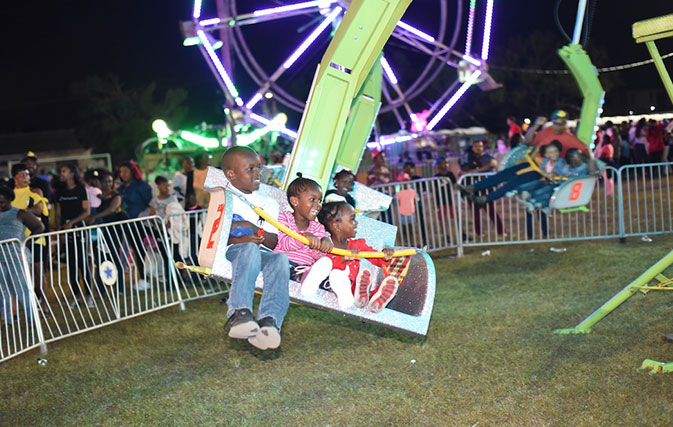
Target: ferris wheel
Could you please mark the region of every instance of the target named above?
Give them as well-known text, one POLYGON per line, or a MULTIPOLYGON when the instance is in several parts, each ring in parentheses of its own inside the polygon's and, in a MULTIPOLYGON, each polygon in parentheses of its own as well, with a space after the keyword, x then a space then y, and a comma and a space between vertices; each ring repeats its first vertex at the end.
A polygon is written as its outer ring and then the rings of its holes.
MULTIPOLYGON (((348 0, 319 0, 294 3, 269 0, 217 1, 216 17, 206 16, 207 5, 195 0, 192 20, 181 24, 186 44, 198 46, 227 98, 227 105, 241 109, 253 120, 267 126, 272 125, 272 119, 263 116, 260 106, 265 99, 272 97, 290 111, 303 112, 312 74, 349 5, 348 0), (215 49, 224 46, 221 56, 215 49)), ((417 132, 434 129, 457 101, 472 85, 477 84, 484 90, 500 87, 487 73, 494 0, 470 0, 466 8, 462 0, 418 0, 411 3, 404 16, 397 24, 383 50, 380 60, 385 79, 382 84, 382 102, 378 117, 385 116, 400 129, 417 132), (458 72, 446 73, 454 68, 458 72)), ((290 138, 296 138, 296 132, 281 125, 278 130, 290 138)))

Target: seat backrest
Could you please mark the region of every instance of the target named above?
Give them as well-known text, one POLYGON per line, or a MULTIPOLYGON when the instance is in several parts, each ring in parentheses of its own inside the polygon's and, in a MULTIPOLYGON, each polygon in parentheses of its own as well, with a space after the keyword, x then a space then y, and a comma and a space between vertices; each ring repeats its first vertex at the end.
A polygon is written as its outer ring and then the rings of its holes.
POLYGON ((525 158, 525 156, 531 147, 527 145, 521 145, 516 146, 512 149, 504 156, 502 160, 498 166, 498 170, 502 171, 503 170, 516 165, 518 163, 525 158))
POLYGON ((591 200, 596 183, 597 178, 593 176, 585 176, 570 179, 559 185, 555 190, 550 201, 550 207, 553 209, 567 209, 587 205, 591 200))

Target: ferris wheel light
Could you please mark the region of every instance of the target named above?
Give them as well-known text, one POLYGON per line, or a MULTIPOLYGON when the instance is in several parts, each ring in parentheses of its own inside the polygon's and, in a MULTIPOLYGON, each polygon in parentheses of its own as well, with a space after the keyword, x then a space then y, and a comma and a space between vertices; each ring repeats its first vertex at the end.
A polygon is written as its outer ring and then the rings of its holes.
POLYGON ((324 8, 336 2, 336 0, 319 0, 315 1, 310 1, 288 5, 254 11, 253 15, 257 17, 271 15, 284 12, 299 10, 307 8, 315 7, 324 8))
POLYGON ((201 14, 202 2, 202 0, 195 0, 193 12, 193 16, 195 20, 196 19, 200 18, 201 14))
POLYGON ((481 66, 481 62, 475 58, 472 57, 472 56, 465 54, 462 58, 468 62, 476 66, 481 66))
POLYGON ((398 80, 388 62, 385 58, 386 57, 381 56, 381 63, 382 67, 385 72, 388 79, 391 84, 396 85, 398 84, 398 80))
POLYGON ((203 27, 215 25, 216 25, 222 22, 220 18, 210 18, 212 19, 208 19, 200 21, 199 20, 199 25, 201 25, 203 27))
POLYGON ((210 41, 203 30, 198 30, 197 33, 198 36, 201 40, 202 46, 205 48, 208 55, 216 69, 218 73, 224 82, 231 96, 235 98, 239 96, 238 92, 217 55, 210 41))
POLYGON ((476 0, 470 0, 468 19, 465 50, 465 54, 468 55, 471 53, 471 45, 473 32, 475 12, 476 4, 476 0))
MULTIPOLYGON (((254 113, 250 113, 249 116, 252 119, 267 126, 272 125, 272 120, 267 119, 259 115, 254 113)), ((293 139, 297 139, 297 133, 281 125, 278 125, 277 128, 278 131, 293 139)))
POLYGON ((237 96, 235 99, 235 102, 237 106, 241 107, 245 104, 244 103, 241 97, 237 96))
POLYGON ((258 92, 251 98, 245 106, 248 109, 252 109, 262 98, 262 94, 258 92))
POLYGON ((468 80, 464 82, 461 86, 456 92, 446 103, 435 116, 432 120, 429 121, 426 127, 427 130, 432 130, 437 124, 448 112, 462 96, 473 83, 477 80, 481 73, 481 71, 477 70, 470 76, 468 80))
POLYGON ((397 22, 397 26, 417 36, 422 39, 431 43, 435 43, 435 38, 420 30, 419 30, 412 26, 402 21, 397 22))
POLYGON ((487 3, 486 15, 485 19, 483 40, 481 56, 482 60, 486 61, 488 59, 489 53, 490 40, 493 9, 494 4, 493 0, 488 0, 487 3))
POLYGON ((286 69, 290 68, 293 64, 313 42, 331 23, 343 10, 341 7, 336 7, 314 31, 310 34, 287 60, 283 63, 283 67, 286 69))

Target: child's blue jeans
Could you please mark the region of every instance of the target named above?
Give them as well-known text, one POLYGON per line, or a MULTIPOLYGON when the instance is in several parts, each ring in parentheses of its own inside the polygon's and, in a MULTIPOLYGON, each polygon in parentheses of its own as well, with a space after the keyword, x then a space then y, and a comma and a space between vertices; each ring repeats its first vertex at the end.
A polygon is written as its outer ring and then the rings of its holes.
POLYGON ((253 243, 242 243, 230 246, 226 253, 226 257, 233 265, 232 282, 229 293, 227 317, 231 317, 236 310, 243 308, 252 310, 256 279, 261 271, 263 273, 264 285, 260 305, 258 309, 257 320, 269 316, 274 319, 279 330, 289 307, 289 262, 286 255, 265 250, 253 243))

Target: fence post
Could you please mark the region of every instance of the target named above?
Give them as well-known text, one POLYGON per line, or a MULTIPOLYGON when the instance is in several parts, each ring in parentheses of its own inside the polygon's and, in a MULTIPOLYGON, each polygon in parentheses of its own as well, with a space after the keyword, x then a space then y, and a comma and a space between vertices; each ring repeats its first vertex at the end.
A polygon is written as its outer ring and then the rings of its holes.
POLYGON ((30 308, 35 326, 40 346, 40 352, 43 356, 47 354, 47 347, 44 336, 39 312, 37 302, 37 297, 35 293, 35 287, 31 270, 26 255, 27 245, 26 247, 27 240, 22 241, 24 242, 19 243, 18 248, 20 252, 22 268, 25 282, 28 287, 28 295, 30 303, 30 308))
POLYGON ((619 239, 620 243, 625 243, 625 223, 624 212, 623 187, 622 172, 625 166, 623 166, 618 169, 617 174, 617 180, 618 184, 617 188, 618 202, 618 212, 619 234, 619 239))
POLYGON ((173 246, 172 240, 169 238, 165 220, 166 222, 166 218, 159 217, 160 218, 162 237, 165 243, 166 247, 167 256, 169 257, 170 263, 171 268, 169 268, 170 272, 170 279, 172 283, 177 296, 179 302, 179 306, 181 311, 185 311, 186 307, 181 295, 179 284, 177 277, 177 268, 174 261, 173 246))

